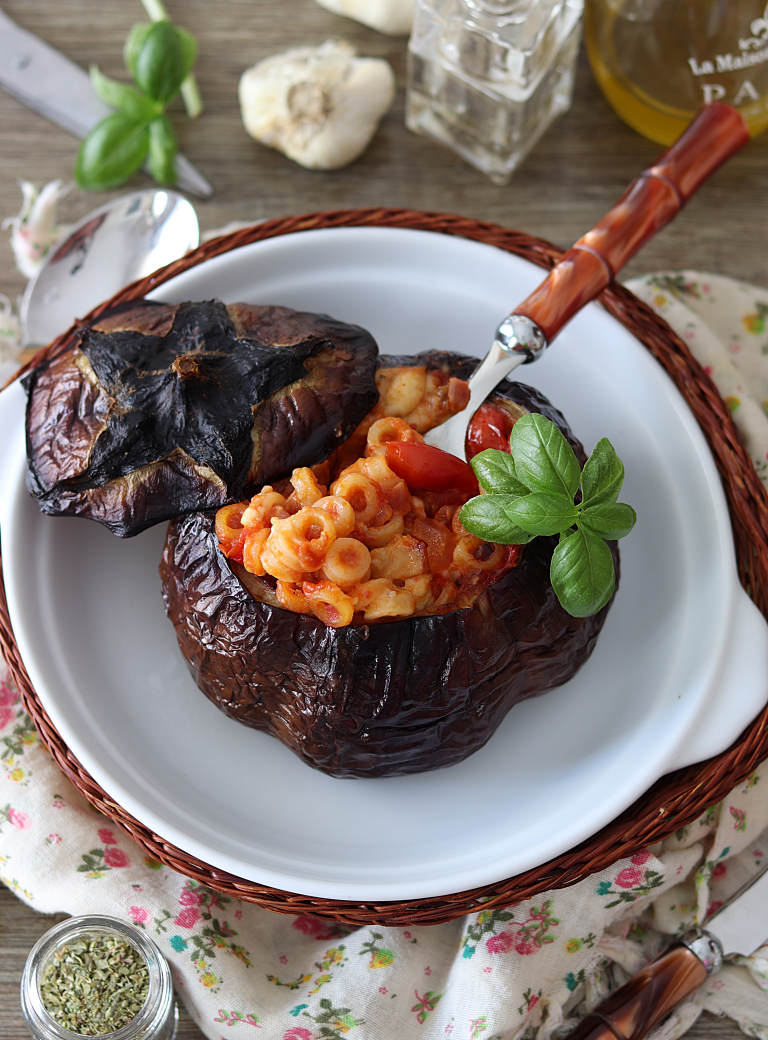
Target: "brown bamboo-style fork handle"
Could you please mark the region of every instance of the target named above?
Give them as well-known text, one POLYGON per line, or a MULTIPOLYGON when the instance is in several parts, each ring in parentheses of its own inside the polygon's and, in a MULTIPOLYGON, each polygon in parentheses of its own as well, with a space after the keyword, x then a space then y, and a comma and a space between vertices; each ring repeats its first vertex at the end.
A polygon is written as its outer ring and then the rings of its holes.
POLYGON ((649 168, 640 174, 603 218, 566 253, 544 281, 512 313, 525 316, 536 324, 549 344, 573 316, 600 293, 644 244, 673 218, 680 209, 714 171, 748 142, 749 132, 742 116, 737 110, 720 101, 704 107, 680 138, 649 168))
POLYGON ((697 931, 684 937, 681 943, 672 947, 645 967, 590 1014, 567 1036, 566 1040, 639 1040, 654 1028, 689 995, 695 991, 722 962, 722 951, 716 939, 704 931, 697 931))
POLYGON ((469 381, 470 399, 466 409, 426 434, 426 442, 463 458, 467 428, 473 414, 497 384, 520 364, 536 360, 572 317, 602 291, 635 253, 677 214, 686 201, 715 170, 749 141, 749 132, 740 112, 725 103, 715 102, 704 107, 676 143, 634 181, 604 217, 566 253, 541 284, 498 326, 492 347, 469 381))

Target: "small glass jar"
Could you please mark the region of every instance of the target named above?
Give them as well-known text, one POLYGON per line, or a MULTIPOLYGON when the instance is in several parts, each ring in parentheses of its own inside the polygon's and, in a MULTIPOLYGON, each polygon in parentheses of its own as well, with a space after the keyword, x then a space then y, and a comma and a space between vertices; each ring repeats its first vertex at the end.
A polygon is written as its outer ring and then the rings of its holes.
POLYGON ((516 168, 555 118, 570 107, 575 65, 580 40, 583 0, 417 0, 413 30, 409 43, 406 124, 410 130, 429 136, 455 151, 498 184, 507 184, 516 168))
POLYGON ((153 940, 137 929, 115 918, 95 915, 73 918, 60 923, 43 935, 30 952, 21 979, 21 1001, 23 1013, 32 1036, 37 1040, 81 1040, 85 1034, 71 1031, 62 1026, 44 1007, 41 988, 45 971, 57 953, 79 940, 95 938, 110 938, 130 944, 146 965, 148 973, 148 993, 140 1010, 130 1021, 116 1030, 95 1035, 113 1040, 173 1040, 177 1032, 178 1015, 169 964, 153 940))

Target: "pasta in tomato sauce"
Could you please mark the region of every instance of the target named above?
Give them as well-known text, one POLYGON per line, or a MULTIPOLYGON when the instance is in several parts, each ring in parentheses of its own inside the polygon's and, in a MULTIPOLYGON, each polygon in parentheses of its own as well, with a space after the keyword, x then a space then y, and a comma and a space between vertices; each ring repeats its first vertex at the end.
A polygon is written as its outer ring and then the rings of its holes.
POLYGON ((225 506, 216 514, 216 532, 221 551, 252 574, 273 582, 277 601, 287 610, 312 614, 330 627, 364 624, 470 607, 486 587, 520 562, 522 547, 487 543, 462 528, 458 511, 472 493, 455 491, 418 493, 390 468, 385 447, 392 442, 423 443, 422 434, 463 408, 469 399, 466 382, 422 367, 381 369, 376 377, 381 399, 347 442, 324 464, 294 469, 289 481, 266 486, 248 501, 225 506))

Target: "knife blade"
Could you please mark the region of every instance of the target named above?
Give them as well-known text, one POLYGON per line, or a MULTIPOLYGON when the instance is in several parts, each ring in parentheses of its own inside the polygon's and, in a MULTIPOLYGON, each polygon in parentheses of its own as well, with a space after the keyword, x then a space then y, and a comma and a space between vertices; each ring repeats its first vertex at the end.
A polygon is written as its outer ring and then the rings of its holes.
POLYGON ((725 956, 736 954, 749 956, 768 940, 768 863, 720 907, 704 921, 704 929, 718 940, 725 956))
MULTIPOLYGON (((31 33, 18 25, 0 8, 0 85, 25 105, 79 138, 83 138, 100 121, 113 111, 96 95, 86 71, 31 33)), ((178 154, 176 158, 177 185, 184 190, 201 198, 211 197, 213 190, 209 183, 184 155, 178 154)))
POLYGON ((650 963, 594 1010, 567 1036, 566 1040, 640 1040, 722 965, 724 955, 740 954, 748 957, 768 940, 768 863, 715 912, 707 917, 702 928, 692 930, 650 963))

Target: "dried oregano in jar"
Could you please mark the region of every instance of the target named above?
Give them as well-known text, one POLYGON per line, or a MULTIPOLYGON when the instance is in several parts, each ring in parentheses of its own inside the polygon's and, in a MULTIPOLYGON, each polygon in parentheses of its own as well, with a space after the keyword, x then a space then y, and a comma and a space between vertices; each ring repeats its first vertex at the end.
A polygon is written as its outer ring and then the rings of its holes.
POLYGON ((117 1037, 121 1040, 174 1040, 178 1016, 168 962, 152 939, 134 927, 115 918, 94 915, 70 919, 55 926, 41 938, 29 954, 21 982, 21 1004, 26 1021, 34 1040, 71 1040, 72 1036, 117 1037))
POLYGON ((42 1003, 48 1013, 68 1030, 87 1036, 98 1036, 115 1031, 134 1019, 143 1006, 149 991, 149 975, 146 961, 131 942, 110 934, 86 935, 63 944, 52 954, 42 973, 41 984, 42 1003))

